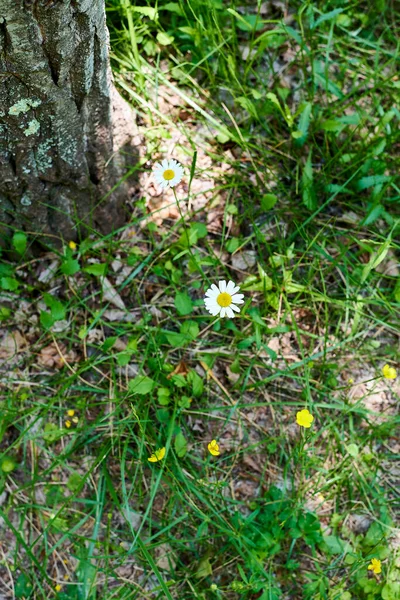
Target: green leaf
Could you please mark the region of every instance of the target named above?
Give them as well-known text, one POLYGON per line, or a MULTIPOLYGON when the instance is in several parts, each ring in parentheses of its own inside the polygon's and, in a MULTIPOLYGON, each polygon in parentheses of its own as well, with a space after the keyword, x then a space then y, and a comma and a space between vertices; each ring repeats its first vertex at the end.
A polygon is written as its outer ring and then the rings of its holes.
POLYGON ((260 202, 263 209, 263 210, 267 211, 273 208, 277 202, 278 200, 277 196, 273 194, 269 193, 267 194, 266 194, 262 197, 260 202))
POLYGON ((170 397, 170 391, 168 388, 162 387, 157 389, 158 403, 163 406, 167 406, 169 404, 170 400, 169 395, 170 397))
POLYGON ((175 437, 174 444, 175 451, 177 455, 177 456, 181 458, 185 456, 187 452, 187 441, 184 436, 180 431, 175 437))
POLYGON ((129 381, 129 391, 134 394, 138 394, 143 395, 147 394, 152 391, 155 383, 152 379, 146 376, 136 376, 135 378, 129 381))
POLYGON ((298 131, 292 133, 292 135, 296 140, 296 146, 302 146, 305 142, 307 138, 308 130, 310 121, 310 117, 312 109, 312 103, 305 103, 303 107, 299 121, 298 127, 298 131))
POLYGON ((192 370, 187 374, 187 380, 192 386, 192 392, 193 396, 198 397, 202 395, 204 388, 204 386, 202 378, 198 375, 196 371, 192 370))
POLYGON ((71 276, 73 275, 80 270, 80 266, 78 260, 74 259, 70 257, 63 261, 63 262, 60 268, 61 271, 64 275, 71 276))
POLYGON ((240 244, 239 238, 234 237, 230 239, 229 239, 225 246, 227 251, 230 253, 231 253, 235 252, 238 248, 240 244))
POLYGON ((329 12, 322 15, 317 19, 311 28, 311 29, 315 29, 316 28, 322 23, 326 21, 334 19, 337 16, 341 14, 344 10, 344 8, 338 8, 330 11, 329 12))
POLYGON ((101 347, 102 352, 106 352, 111 349, 114 345, 117 339, 118 339, 117 336, 111 336, 113 337, 106 338, 101 347))
POLYGON ((192 399, 186 396, 182 396, 180 400, 178 402, 179 407, 185 409, 189 409, 191 405, 192 399))
POLYGON ((208 232, 207 228, 205 224, 200 222, 194 222, 190 224, 190 229, 194 231, 196 233, 197 239, 201 239, 207 236, 208 232))
POLYGON ((178 292, 175 297, 174 303, 177 310, 179 314, 183 316, 190 314, 193 310, 193 304, 191 299, 186 292, 178 292))
POLYGON ((312 211, 316 209, 317 206, 313 186, 313 181, 312 158, 312 151, 310 150, 306 163, 303 170, 302 179, 303 195, 302 193, 303 202, 308 209, 312 211))
POLYGON ((359 447, 355 444, 353 443, 346 446, 345 447, 348 454, 354 458, 356 458, 359 454, 359 447))
POLYGON ((398 581, 389 581, 383 586, 381 594, 382 600, 398 600, 400 597, 400 582, 398 581))
POLYGON ((107 265, 103 263, 95 263, 88 266, 83 269, 84 272, 90 274, 97 276, 104 276, 106 272, 107 268, 107 265))
POLYGON ((177 14, 182 16, 183 14, 182 10, 179 4, 180 3, 170 2, 164 5, 160 6, 159 5, 159 10, 165 10, 176 13, 177 14))
POLYGON ((375 175, 371 176, 365 177, 357 181, 355 185, 357 191, 361 191, 365 189, 391 181, 393 177, 386 175, 375 175))
POLYGON ((69 477, 67 483, 67 487, 70 491, 75 492, 77 492, 81 486, 83 481, 83 477, 78 473, 77 472, 73 472, 69 477))
POLYGON ((130 9, 135 12, 139 13, 150 18, 151 20, 155 20, 157 15, 157 11, 155 8, 146 6, 130 6, 130 9))
POLYGON ((45 293, 43 297, 44 301, 46 305, 51 311, 51 316, 54 321, 63 320, 66 315, 66 309, 62 303, 49 294, 45 293))
POLYGON ((172 347, 177 348, 183 347, 189 343, 187 336, 176 332, 168 331, 164 330, 164 334, 165 334, 168 342, 172 347))
POLYGON ((44 329, 49 329, 53 326, 54 322, 54 320, 50 312, 45 311, 41 311, 40 314, 40 322, 44 329))
POLYGON ((174 37, 167 34, 165 32, 159 31, 157 34, 157 40, 161 45, 166 46, 172 44, 174 40, 174 37))
POLYGON ((132 356, 132 352, 121 352, 116 355, 116 359, 118 366, 122 367, 127 365, 130 361, 132 356))
POLYGON ((0 287, 5 290, 10 291, 14 291, 19 287, 19 283, 15 278, 7 277, 1 277, 0 280, 0 287))
POLYGON ((400 303, 400 279, 398 279, 396 284, 395 287, 393 294, 394 294, 394 297, 397 303, 400 303))
POLYGON ((15 583, 14 590, 15 598, 19 599, 25 598, 29 598, 33 591, 33 586, 29 578, 22 572, 18 577, 15 583))
POLYGON ((62 431, 58 426, 53 423, 46 423, 42 436, 44 440, 48 443, 53 443, 59 439, 63 436, 63 432, 62 431))
POLYGON ((191 341, 195 339, 199 334, 199 328, 198 323, 192 320, 187 320, 181 325, 180 329, 180 333, 184 335, 191 341))
POLYGON ((200 561, 197 569, 195 575, 196 578, 204 578, 212 574, 212 568, 208 555, 205 555, 200 561))
POLYGON ((15 232, 13 236, 12 241, 13 246, 17 252, 21 255, 25 252, 27 244, 27 236, 22 232, 15 232))

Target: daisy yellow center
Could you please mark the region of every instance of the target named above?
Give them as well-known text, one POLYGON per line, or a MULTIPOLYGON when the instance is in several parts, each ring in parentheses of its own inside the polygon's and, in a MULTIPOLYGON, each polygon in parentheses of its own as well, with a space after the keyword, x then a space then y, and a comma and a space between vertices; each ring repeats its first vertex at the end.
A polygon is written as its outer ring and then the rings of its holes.
POLYGON ((219 306, 224 307, 229 307, 232 301, 232 296, 226 292, 224 292, 219 294, 216 300, 219 306))
POLYGON ((174 171, 171 169, 166 169, 163 174, 164 179, 168 181, 173 179, 175 175, 174 171))

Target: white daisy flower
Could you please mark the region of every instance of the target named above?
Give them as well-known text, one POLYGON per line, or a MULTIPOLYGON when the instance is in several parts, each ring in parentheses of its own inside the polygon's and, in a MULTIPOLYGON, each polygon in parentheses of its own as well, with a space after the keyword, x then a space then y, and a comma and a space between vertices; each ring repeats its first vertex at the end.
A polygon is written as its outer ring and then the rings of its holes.
POLYGON ((156 182, 160 185, 162 189, 171 188, 179 184, 182 179, 184 171, 182 165, 173 159, 169 160, 165 159, 160 163, 156 163, 153 169, 154 179, 155 177, 156 182))
POLYGON ((225 282, 227 281, 223 280, 219 282, 218 287, 214 283, 206 292, 206 296, 204 300, 207 310, 214 316, 234 318, 234 311, 240 312, 240 309, 235 305, 244 303, 244 294, 237 294, 241 286, 236 286, 233 281, 225 282))

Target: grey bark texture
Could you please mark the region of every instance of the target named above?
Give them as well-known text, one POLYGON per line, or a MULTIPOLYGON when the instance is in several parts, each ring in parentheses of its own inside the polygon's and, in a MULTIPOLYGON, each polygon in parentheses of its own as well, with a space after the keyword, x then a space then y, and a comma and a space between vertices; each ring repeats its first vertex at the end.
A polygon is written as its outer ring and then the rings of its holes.
POLYGON ((106 25, 104 0, 0 0, 0 235, 17 228, 49 235, 48 240, 75 240, 83 230, 95 229, 107 234, 127 220, 124 205, 129 193, 129 184, 125 182, 113 189, 129 167, 135 164, 137 157, 132 141, 135 134, 134 116, 129 107, 114 88, 109 62, 109 40, 106 25))

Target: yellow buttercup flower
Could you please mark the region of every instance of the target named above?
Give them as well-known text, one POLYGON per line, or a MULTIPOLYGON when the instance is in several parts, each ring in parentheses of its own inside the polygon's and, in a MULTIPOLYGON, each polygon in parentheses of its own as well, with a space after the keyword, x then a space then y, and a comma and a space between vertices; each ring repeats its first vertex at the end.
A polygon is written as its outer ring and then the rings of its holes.
POLYGON ((306 428, 310 428, 311 424, 314 419, 314 418, 308 410, 309 409, 304 409, 300 411, 298 411, 296 417, 296 421, 298 425, 306 428))
POLYGON ((58 583, 55 587, 55 591, 58 592, 60 592, 62 590, 62 586, 59 584, 58 583))
POLYGON ((166 451, 165 447, 163 447, 161 448, 156 450, 148 459, 149 462, 157 462, 163 459, 166 453, 166 451))
POLYGON ((68 428, 70 428, 72 423, 71 422, 70 420, 66 420, 65 422, 65 426, 68 428))
POLYGON ((68 245, 71 250, 76 250, 77 246, 77 245, 74 241, 70 241, 68 245))
POLYGON ((67 411, 67 414, 69 417, 73 417, 75 414, 75 410, 71 409, 67 411))
POLYGON ((382 374, 384 378, 389 379, 395 379, 397 376, 397 372, 395 368, 390 366, 389 364, 385 364, 383 368, 382 369, 382 374))
POLYGON ((207 446, 209 451, 213 456, 217 456, 220 455, 219 445, 216 440, 212 440, 207 446))
POLYGON ((373 558, 372 557, 371 562, 368 567, 368 570, 370 570, 375 574, 380 574, 382 570, 381 567, 381 562, 379 559, 373 558))

